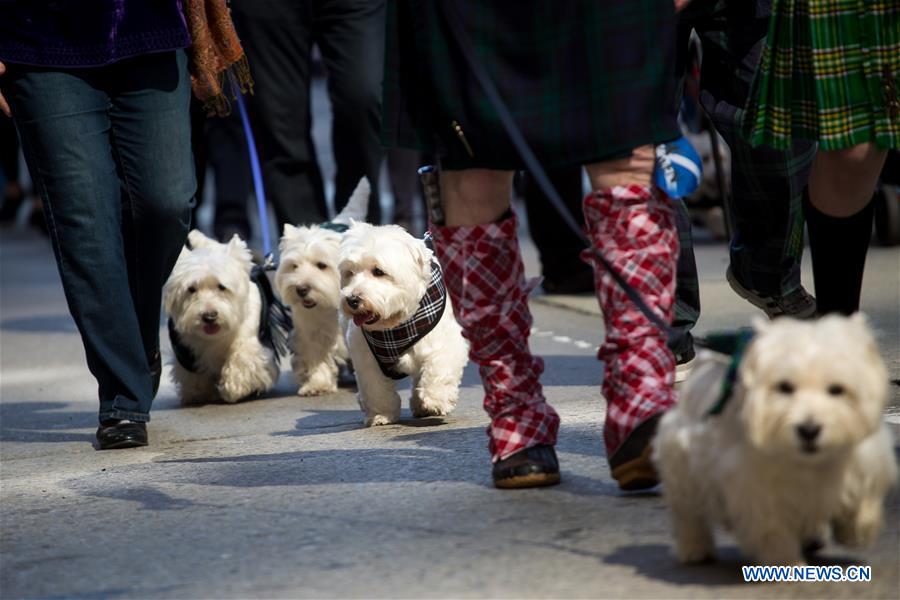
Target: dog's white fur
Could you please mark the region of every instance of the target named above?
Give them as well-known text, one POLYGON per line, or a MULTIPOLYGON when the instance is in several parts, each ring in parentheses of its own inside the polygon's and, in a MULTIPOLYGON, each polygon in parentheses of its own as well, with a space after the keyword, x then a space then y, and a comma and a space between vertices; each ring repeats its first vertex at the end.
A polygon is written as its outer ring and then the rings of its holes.
MULTIPOLYGON (((345 364, 348 356, 340 315, 340 277, 338 268, 341 233, 318 226, 296 226, 285 224, 279 248, 280 262, 275 278, 276 290, 283 302, 291 306, 293 327, 290 343, 292 354, 292 370, 299 385, 298 394, 302 396, 320 395, 334 393, 337 389, 339 365, 345 364)), ((332 222, 349 225, 351 219, 365 219, 370 193, 370 184, 364 176, 345 207, 332 222)))
MULTIPOLYGON (((367 426, 395 423, 399 420, 401 400, 396 390, 396 381, 384 375, 369 348, 360 327, 375 330, 392 328, 409 319, 416 311, 430 281, 432 254, 423 241, 413 237, 401 227, 395 225, 375 226, 364 223, 353 223, 340 242, 340 259, 342 308, 349 319, 347 340, 359 387, 358 399, 367 426), (361 302, 355 310, 347 301, 353 295, 361 302)), ((467 362, 468 348, 453 314, 451 301, 448 294, 444 312, 439 322, 429 333, 402 356, 396 368, 399 372, 411 375, 413 389, 410 404, 412 414, 417 417, 446 415, 456 407, 463 370, 467 362)))
POLYGON ((279 372, 277 358, 271 350, 260 343, 258 338, 261 304, 259 289, 250 280, 252 265, 251 254, 245 242, 236 235, 226 244, 218 243, 194 229, 188 237, 192 249, 183 248, 164 289, 164 306, 184 344, 194 354, 197 373, 188 371, 177 360, 173 361, 172 377, 183 403, 205 402, 220 399, 231 404, 254 393, 268 390, 276 383, 279 372), (204 315, 210 320, 215 312, 214 323, 204 323, 204 315))
POLYGON ((679 404, 662 418, 654 444, 654 458, 663 482, 663 492, 672 513, 677 558, 686 563, 714 557, 713 523, 730 528, 743 552, 761 564, 792 565, 803 564, 803 543, 819 539, 831 524, 835 541, 852 547, 872 544, 883 522, 883 499, 897 478, 892 439, 881 418, 887 395, 887 373, 875 341, 862 316, 827 316, 816 322, 782 319, 754 324, 757 332, 740 366, 733 395, 721 415, 706 415, 718 396, 729 359, 706 352, 684 386, 679 404), (797 427, 814 424, 822 428, 812 443, 804 441, 797 427))

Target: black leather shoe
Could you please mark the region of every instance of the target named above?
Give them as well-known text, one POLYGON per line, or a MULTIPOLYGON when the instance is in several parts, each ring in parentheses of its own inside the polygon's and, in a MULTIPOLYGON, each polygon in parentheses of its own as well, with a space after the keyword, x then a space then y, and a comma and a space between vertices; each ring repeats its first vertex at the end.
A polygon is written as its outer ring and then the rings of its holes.
POLYGON ((494 464, 492 471, 492 475, 495 487, 505 489, 536 487, 554 485, 560 482, 559 466, 554 447, 550 445, 538 445, 521 451, 494 464))
POLYGON ((99 445, 100 450, 119 449, 148 446, 148 436, 146 427, 146 423, 141 422, 123 421, 104 421, 98 428, 96 435, 99 445))
POLYGON ((651 460, 652 448, 651 443, 656 431, 662 412, 652 416, 638 425, 609 459, 612 477, 618 482, 619 488, 625 491, 634 491, 648 489, 656 486, 659 482, 658 474, 651 460))

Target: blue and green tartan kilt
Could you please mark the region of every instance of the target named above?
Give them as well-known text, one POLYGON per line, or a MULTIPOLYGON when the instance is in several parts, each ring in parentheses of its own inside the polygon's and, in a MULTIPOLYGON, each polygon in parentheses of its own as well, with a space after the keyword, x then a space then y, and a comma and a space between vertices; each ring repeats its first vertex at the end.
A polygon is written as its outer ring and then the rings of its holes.
MULTIPOLYGON (((545 167, 590 163, 626 155, 637 146, 664 142, 678 137, 675 72, 675 18, 672 0, 530 0, 506 1, 484 0, 452 0, 480 58, 528 142, 545 167)), ((438 3, 449 0, 388 0, 383 123, 383 140, 386 145, 413 148, 438 154, 444 168, 522 169, 522 164, 497 115, 470 70, 444 20, 438 3)))
POLYGON ((793 139, 800 138, 818 142, 820 149, 837 150, 872 141, 880 148, 900 148, 900 0, 774 0, 772 17, 765 46, 747 104, 742 127, 744 134, 753 145, 765 144, 780 149, 788 149, 793 139))

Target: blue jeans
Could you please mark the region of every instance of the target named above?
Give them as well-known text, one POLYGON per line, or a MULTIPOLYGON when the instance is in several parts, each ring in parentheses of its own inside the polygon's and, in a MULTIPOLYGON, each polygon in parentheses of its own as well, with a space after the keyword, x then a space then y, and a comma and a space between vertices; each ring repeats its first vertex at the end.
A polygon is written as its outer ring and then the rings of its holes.
POLYGON ((43 201, 45 215, 69 309, 81 334, 90 371, 98 381, 101 421, 109 418, 148 422, 154 389, 149 364, 158 360, 161 291, 187 235, 196 185, 191 153, 189 111, 190 89, 185 52, 175 51, 146 55, 98 68, 62 69, 10 65, 0 82, 11 106, 29 169, 43 201))

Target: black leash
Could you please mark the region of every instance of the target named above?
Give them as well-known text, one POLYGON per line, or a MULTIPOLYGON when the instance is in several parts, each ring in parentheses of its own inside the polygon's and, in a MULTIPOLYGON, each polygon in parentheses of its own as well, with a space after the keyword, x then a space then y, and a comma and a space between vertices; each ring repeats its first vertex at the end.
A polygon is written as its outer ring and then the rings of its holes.
POLYGON ((452 0, 440 0, 438 4, 460 50, 487 97, 496 111, 506 131, 528 169, 542 191, 569 227, 592 252, 622 290, 646 317, 672 340, 679 335, 675 330, 650 308, 638 291, 628 283, 599 250, 597 250, 568 211, 550 180, 519 129, 486 70, 477 57, 470 38, 462 26, 452 0))

